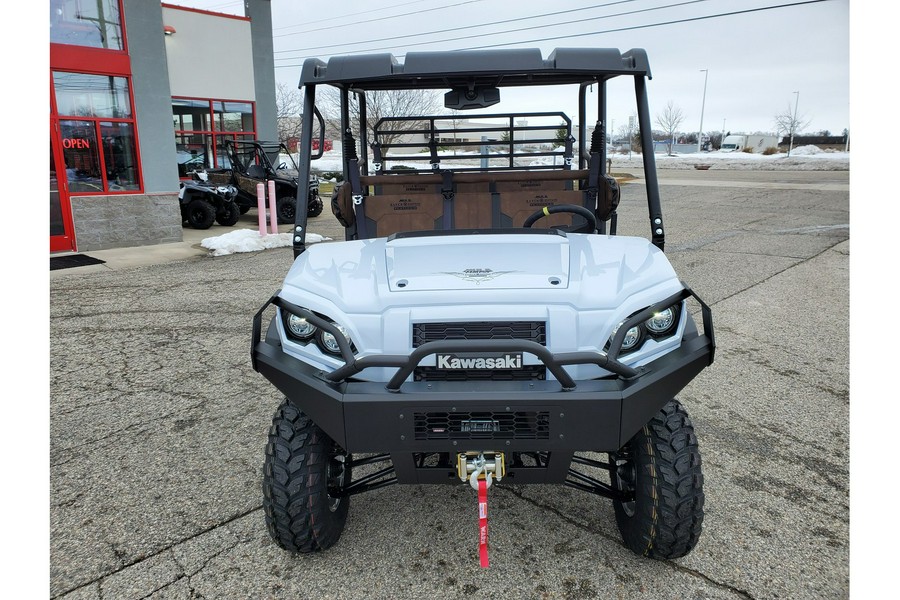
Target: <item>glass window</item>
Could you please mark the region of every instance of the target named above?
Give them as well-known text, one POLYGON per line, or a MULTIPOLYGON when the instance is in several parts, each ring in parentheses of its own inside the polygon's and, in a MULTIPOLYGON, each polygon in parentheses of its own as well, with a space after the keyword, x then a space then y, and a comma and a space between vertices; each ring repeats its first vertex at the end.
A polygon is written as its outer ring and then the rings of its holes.
POLYGON ((237 102, 214 102, 213 107, 215 115, 215 128, 219 131, 227 131, 234 132, 253 131, 253 108, 251 103, 237 102))
POLYGON ((191 172, 208 168, 212 163, 211 159, 212 155, 210 146, 209 135, 199 134, 176 134, 176 151, 178 166, 179 177, 183 178, 190 177, 191 172))
POLYGON ((112 122, 100 122, 100 129, 103 142, 103 156, 109 191, 130 191, 139 189, 138 164, 135 148, 134 127, 132 123, 112 122))
POLYGON ((104 192, 103 179, 100 164, 100 149, 97 143, 96 129, 93 121, 85 121, 63 120, 60 124, 63 151, 63 155, 70 192, 104 192))
POLYGON ((58 114, 68 116, 118 118, 131 118, 131 109, 128 78, 120 77, 61 72, 53 72, 53 78, 58 114))
POLYGON ((173 99, 173 122, 176 131, 209 131, 212 129, 210 121, 210 102, 205 100, 173 99))
POLYGON ((119 4, 119 0, 50 0, 50 42, 116 50, 124 50, 119 4))
POLYGON ((215 136, 216 144, 215 148, 216 154, 216 168, 222 168, 229 169, 233 168, 229 157, 227 148, 225 146, 225 140, 231 137, 219 136, 215 136))
POLYGON ((173 98, 173 124, 175 129, 179 176, 183 178, 189 177, 191 172, 197 168, 211 168, 228 169, 233 168, 225 143, 228 139, 254 139, 254 103, 250 102, 203 99, 173 98))

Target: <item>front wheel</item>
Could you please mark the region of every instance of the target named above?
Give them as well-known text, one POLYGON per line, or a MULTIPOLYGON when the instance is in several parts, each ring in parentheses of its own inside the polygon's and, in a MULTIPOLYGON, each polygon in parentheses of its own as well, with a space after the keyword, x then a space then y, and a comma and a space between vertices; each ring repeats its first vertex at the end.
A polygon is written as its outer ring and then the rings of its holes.
POLYGON ((277 220, 279 224, 294 224, 296 211, 296 199, 292 196, 283 196, 277 198, 276 203, 277 220))
POLYGON ((202 230, 209 229, 212 225, 216 216, 216 210, 211 204, 204 199, 196 198, 188 204, 186 211, 187 213, 187 220, 192 228, 202 230))
POLYGON ((308 553, 327 549, 337 542, 344 528, 349 508, 349 497, 339 497, 338 492, 351 481, 350 455, 344 451, 305 414, 285 399, 276 412, 268 436, 263 473, 263 504, 268 531, 278 545, 291 552, 308 553))
POLYGON ((216 222, 223 226, 232 226, 236 224, 240 217, 240 212, 236 203, 232 201, 224 203, 222 208, 216 216, 216 222))
POLYGON ((700 452, 691 420, 679 401, 674 398, 617 452, 610 454, 612 486, 623 493, 633 495, 633 500, 626 501, 614 500, 614 508, 617 524, 626 546, 639 555, 660 559, 672 559, 684 556, 692 550, 698 541, 702 528, 704 499, 700 452))

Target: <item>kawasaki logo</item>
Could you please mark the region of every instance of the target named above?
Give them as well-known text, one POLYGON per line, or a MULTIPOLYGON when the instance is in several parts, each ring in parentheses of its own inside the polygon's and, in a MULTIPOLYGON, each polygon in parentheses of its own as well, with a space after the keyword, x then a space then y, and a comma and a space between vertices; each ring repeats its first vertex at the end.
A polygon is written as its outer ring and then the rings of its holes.
POLYGON ((506 353, 504 354, 483 355, 461 354, 463 355, 450 354, 437 354, 437 368, 442 369, 454 370, 469 369, 522 369, 522 353, 506 353))
POLYGON ((483 281, 488 281, 509 273, 513 273, 515 271, 494 271, 489 268, 469 268, 459 272, 442 272, 445 274, 452 275, 467 281, 472 281, 479 285, 483 281))

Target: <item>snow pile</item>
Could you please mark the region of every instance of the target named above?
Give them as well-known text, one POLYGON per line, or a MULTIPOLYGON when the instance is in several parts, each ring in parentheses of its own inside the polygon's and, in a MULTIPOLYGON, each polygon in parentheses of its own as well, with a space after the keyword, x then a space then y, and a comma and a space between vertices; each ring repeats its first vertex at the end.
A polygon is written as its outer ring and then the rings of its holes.
MULTIPOLYGON (((655 162, 658 169, 693 170, 696 165, 709 165, 709 170, 747 170, 770 171, 788 170, 797 171, 849 171, 850 153, 846 152, 823 151, 814 146, 804 146, 793 149, 789 158, 786 152, 768 155, 739 152, 711 152, 680 154, 669 156, 665 154, 655 154, 655 162)), ((642 172, 642 156, 634 152, 630 158, 627 154, 611 154, 607 157, 611 159, 611 172, 630 172, 639 176, 642 172)))
POLYGON ((793 155, 811 155, 822 154, 823 150, 814 145, 805 145, 803 146, 799 146, 793 149, 791 153, 793 155))
MULTIPOLYGON (((670 157, 663 151, 654 155, 657 169, 693 170, 695 164, 709 164, 712 170, 763 170, 767 171, 790 170, 817 171, 849 171, 849 152, 822 150, 814 145, 794 147, 789 158, 786 152, 767 155, 739 152, 711 152, 676 154, 670 157)), ((611 172, 629 171, 638 174, 642 172, 643 164, 641 155, 637 153, 625 154, 609 152, 607 156, 611 161, 611 172)), ((333 171, 341 171, 341 163, 339 153, 326 151, 322 159, 312 162, 312 167, 322 172, 333 171)), ((536 157, 529 165, 552 164, 551 157, 536 157)), ((481 163, 476 159, 471 161, 470 166, 477 166, 481 163)), ((423 163, 417 161, 416 166, 421 169, 423 163)), ((465 160, 455 162, 460 164, 465 160)))
MULTIPOLYGON (((286 233, 260 235, 258 230, 243 229, 234 231, 215 237, 206 238, 201 241, 201 247, 211 250, 211 256, 221 256, 236 253, 251 252, 275 248, 293 246, 292 234, 286 233)), ((307 244, 325 241, 330 239, 314 233, 307 233, 306 238, 307 244)))

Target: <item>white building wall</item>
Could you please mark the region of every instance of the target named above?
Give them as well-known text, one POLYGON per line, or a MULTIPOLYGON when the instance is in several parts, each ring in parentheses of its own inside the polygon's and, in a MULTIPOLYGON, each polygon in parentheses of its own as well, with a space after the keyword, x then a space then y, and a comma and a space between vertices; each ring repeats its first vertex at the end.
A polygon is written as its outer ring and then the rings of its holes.
POLYGON ((255 91, 251 33, 251 24, 247 20, 224 17, 163 6, 163 24, 176 28, 176 32, 165 39, 171 96, 177 96, 234 100, 255 101, 255 91))

